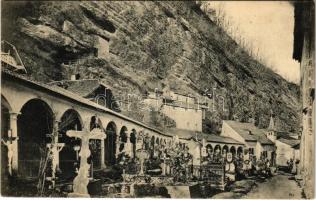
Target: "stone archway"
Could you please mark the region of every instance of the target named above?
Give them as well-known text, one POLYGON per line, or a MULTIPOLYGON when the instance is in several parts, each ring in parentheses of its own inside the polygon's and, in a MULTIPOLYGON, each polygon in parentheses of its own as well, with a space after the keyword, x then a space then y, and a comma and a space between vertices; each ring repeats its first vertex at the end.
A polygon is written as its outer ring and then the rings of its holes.
MULTIPOLYGON (((102 147, 102 141, 99 139, 90 139, 89 146, 90 152, 91 150, 91 155, 89 159, 89 164, 92 165, 93 169, 101 169, 102 165, 102 156, 103 156, 101 151, 103 150, 102 147)), ((103 126, 101 120, 96 116, 92 116, 90 120, 90 131, 91 131, 96 128, 97 129, 102 129, 103 131, 103 126)))
POLYGON ((156 158, 160 156, 160 152, 161 148, 160 138, 158 137, 156 137, 156 140, 154 150, 154 157, 156 158))
POLYGON ((228 152, 229 154, 229 147, 226 145, 224 145, 222 149, 222 154, 225 159, 226 159, 227 155, 228 152))
POLYGON ((155 142, 155 136, 152 136, 150 142, 150 157, 153 158, 154 156, 155 142))
POLYGON ((233 160, 236 156, 236 150, 235 146, 231 146, 230 151, 230 153, 232 153, 233 160))
POLYGON ((159 137, 158 136, 156 139, 156 145, 158 145, 159 147, 160 141, 159 137))
POLYGON ((163 139, 163 144, 166 149, 167 147, 167 140, 165 139, 163 139))
POLYGON ((81 117, 77 111, 73 109, 68 109, 62 116, 59 125, 59 132, 60 136, 58 140, 59 143, 64 143, 65 145, 59 154, 59 167, 61 171, 61 176, 63 179, 72 178, 76 175, 76 167, 78 167, 79 161, 78 155, 81 142, 80 139, 77 139, 70 137, 67 136, 66 133, 68 130, 76 130, 81 131, 83 126, 81 117))
POLYGON ((132 156, 130 157, 135 158, 136 156, 136 139, 137 141, 136 135, 137 133, 135 129, 132 129, 132 130, 130 138, 130 142, 132 146, 132 150, 131 154, 132 156))
POLYGON ((243 149, 240 145, 237 149, 237 157, 241 158, 243 155, 243 149))
POLYGON ((126 132, 128 131, 127 128, 128 127, 123 126, 120 131, 120 140, 119 153, 123 152, 125 150, 128 137, 127 136, 128 133, 126 132))
POLYGON ((213 153, 213 148, 211 144, 207 144, 206 147, 206 151, 208 156, 214 156, 212 155, 213 153))
POLYGON ((46 145, 47 143, 51 142, 51 138, 47 137, 47 135, 51 134, 53 129, 53 113, 51 109, 47 103, 40 99, 32 99, 25 103, 20 111, 21 113, 18 117, 17 121, 18 127, 18 134, 19 138, 18 143, 18 172, 21 177, 26 177, 33 178, 38 177, 41 162, 42 162, 47 158, 46 145))
POLYGON ((107 166, 111 166, 115 164, 116 162, 116 145, 117 131, 117 127, 115 123, 113 122, 109 122, 105 130, 107 136, 105 140, 104 141, 105 145, 104 152, 105 159, 105 163, 107 166))
POLYGON ((218 152, 216 151, 221 152, 221 146, 219 145, 215 145, 214 149, 214 153, 218 152))

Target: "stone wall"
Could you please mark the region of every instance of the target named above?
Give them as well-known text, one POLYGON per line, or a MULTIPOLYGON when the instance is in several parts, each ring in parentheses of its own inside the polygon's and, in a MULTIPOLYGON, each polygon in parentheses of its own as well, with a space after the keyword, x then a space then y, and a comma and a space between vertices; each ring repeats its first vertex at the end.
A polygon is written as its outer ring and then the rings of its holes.
POLYGON ((176 122, 176 128, 181 129, 196 131, 202 132, 202 111, 199 109, 189 109, 181 107, 172 106, 166 105, 164 105, 162 109, 162 113, 171 118, 176 122))

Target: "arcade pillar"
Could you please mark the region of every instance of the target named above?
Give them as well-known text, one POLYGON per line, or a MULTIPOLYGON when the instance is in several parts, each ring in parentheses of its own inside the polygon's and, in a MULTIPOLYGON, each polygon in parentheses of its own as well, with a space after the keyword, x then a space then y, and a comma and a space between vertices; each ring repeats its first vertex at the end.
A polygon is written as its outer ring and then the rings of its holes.
POLYGON ((130 139, 131 133, 129 132, 127 132, 127 139, 125 147, 124 147, 126 155, 130 155, 128 156, 132 157, 132 145, 130 139))
POLYGON ((105 162, 105 140, 103 140, 105 139, 101 140, 101 168, 104 169, 106 167, 105 162))
POLYGON ((16 172, 18 169, 18 139, 17 126, 17 118, 20 113, 21 112, 14 112, 12 111, 8 114, 10 114, 10 123, 11 135, 7 136, 10 138, 17 138, 17 139, 13 140, 12 141, 13 154, 12 157, 12 170, 16 172))

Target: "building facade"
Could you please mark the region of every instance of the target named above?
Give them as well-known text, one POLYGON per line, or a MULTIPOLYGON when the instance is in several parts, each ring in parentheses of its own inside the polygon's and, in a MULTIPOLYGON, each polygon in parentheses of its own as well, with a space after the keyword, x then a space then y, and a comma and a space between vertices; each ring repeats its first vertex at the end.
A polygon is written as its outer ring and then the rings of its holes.
POLYGON ((276 140, 275 144, 277 149, 276 152, 276 162, 277 166, 284 167, 288 166, 288 162, 292 160, 293 162, 293 163, 300 159, 299 156, 299 141, 284 139, 285 138, 281 138, 277 140, 276 140))
POLYGON ((78 157, 76 157, 76 150, 80 145, 80 141, 69 138, 65 133, 69 130, 75 130, 80 131, 84 128, 90 127, 90 129, 99 128, 104 131, 106 139, 93 142, 91 149, 95 168, 102 169, 115 164, 118 156, 123 152, 131 157, 135 157, 137 142, 143 135, 155 141, 165 141, 166 144, 171 141, 172 137, 163 133, 140 122, 134 120, 112 110, 104 106, 59 87, 51 86, 41 83, 35 82, 22 75, 2 69, 2 78, 1 105, 3 113, 1 117, 2 137, 10 146, 6 148, 3 144, 2 158, 4 159, 2 163, 2 169, 9 169, 11 175, 13 173, 23 177, 32 177, 37 176, 40 165, 40 161, 43 156, 42 152, 48 144, 55 142, 64 144, 63 148, 60 152, 56 152, 55 159, 64 176, 75 173, 74 163, 78 162, 78 157))
POLYGON ((202 120, 205 113, 205 109, 206 109, 205 105, 199 103, 196 97, 186 94, 182 94, 171 91, 165 92, 160 91, 156 90, 157 91, 149 93, 144 101, 156 110, 162 113, 166 116, 174 120, 176 124, 176 128, 185 130, 189 130, 193 131, 202 132, 202 120))
POLYGON ((294 9, 295 24, 294 29, 294 47, 293 58, 300 62, 300 74, 301 78, 300 82, 302 103, 302 126, 303 126, 301 139, 300 152, 300 163, 297 178, 303 180, 302 184, 304 189, 304 192, 307 198, 314 198, 315 170, 315 134, 314 136, 315 130, 315 43, 314 39, 315 35, 315 14, 314 1, 305 1, 303 2, 294 2, 294 9))
POLYGON ((275 163, 275 159, 276 149, 274 143, 266 136, 266 132, 261 129, 257 128, 254 124, 250 123, 245 123, 234 121, 228 120, 224 120, 223 122, 221 136, 224 136, 233 138, 233 139, 238 141, 245 145, 245 149, 249 152, 249 155, 253 156, 257 159, 267 159, 273 162, 271 163, 275 163))

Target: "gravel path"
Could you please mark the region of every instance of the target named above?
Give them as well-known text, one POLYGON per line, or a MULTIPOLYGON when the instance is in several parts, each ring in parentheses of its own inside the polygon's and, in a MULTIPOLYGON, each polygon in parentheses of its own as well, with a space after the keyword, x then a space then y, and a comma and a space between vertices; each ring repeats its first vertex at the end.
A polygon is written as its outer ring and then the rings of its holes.
POLYGON ((285 174, 280 174, 266 180, 266 181, 262 183, 258 183, 257 182, 258 186, 253 188, 249 193, 242 197, 242 198, 251 199, 301 199, 302 197, 301 193, 302 191, 295 180, 291 179, 289 175, 285 174))

